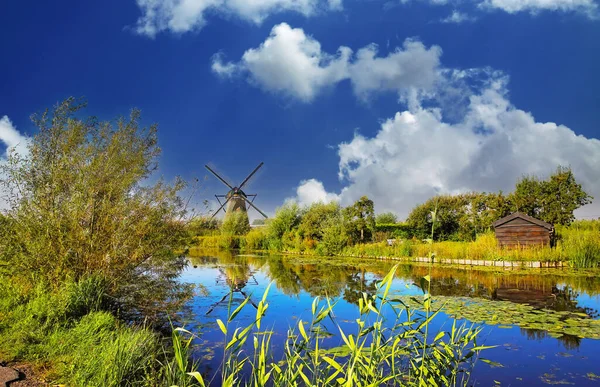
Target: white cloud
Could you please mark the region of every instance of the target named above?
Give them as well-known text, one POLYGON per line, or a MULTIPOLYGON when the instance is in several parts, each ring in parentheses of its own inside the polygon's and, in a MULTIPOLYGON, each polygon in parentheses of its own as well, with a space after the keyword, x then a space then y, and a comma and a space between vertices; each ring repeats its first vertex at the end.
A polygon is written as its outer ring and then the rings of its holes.
POLYGON ((371 93, 386 90, 390 90, 402 92, 411 89, 430 89, 438 78, 439 59, 443 51, 437 46, 433 46, 428 49, 419 41, 408 39, 404 43, 402 49, 398 48, 386 57, 377 57, 377 48, 374 44, 358 50, 355 60, 350 67, 350 77, 355 93, 360 96, 365 97, 371 93))
POLYGON ((271 14, 287 11, 297 12, 306 16, 310 16, 327 9, 336 10, 342 9, 342 0, 136 0, 138 6, 142 12, 142 16, 138 20, 135 27, 137 33, 153 37, 160 32, 169 31, 175 33, 183 33, 200 29, 206 25, 206 14, 217 13, 225 15, 231 15, 256 24, 260 24, 271 14))
POLYGON ((20 154, 27 154, 27 148, 28 138, 20 134, 14 126, 8 117, 9 116, 5 116, 0 119, 0 141, 4 144, 6 148, 6 152, 0 159, 5 159, 10 149, 14 149, 14 151, 20 154))
POLYGON ((441 50, 437 45, 428 48, 418 41, 409 39, 405 41, 402 48, 398 48, 385 57, 377 57, 377 46, 373 44, 359 50, 354 57, 350 48, 341 46, 335 55, 323 52, 320 43, 299 28, 291 28, 286 22, 273 27, 269 37, 257 48, 247 50, 239 62, 223 64, 220 56, 214 57, 212 67, 214 72, 221 76, 230 74, 235 70, 248 73, 250 81, 268 91, 287 95, 305 102, 310 102, 323 90, 347 79, 351 81, 355 93, 362 98, 366 98, 375 91, 395 91, 402 95, 412 90, 426 90, 432 87, 438 78, 438 69, 441 50))
POLYGON ((302 206, 308 205, 319 202, 324 203, 328 203, 334 201, 339 201, 339 196, 335 194, 327 192, 321 182, 315 179, 311 179, 307 180, 301 181, 296 191, 296 197, 289 199, 295 201, 302 206))
POLYGON ((598 9, 598 4, 592 0, 485 0, 478 5, 483 8, 489 8, 500 9, 510 13, 515 13, 525 11, 535 13, 539 11, 563 11, 561 12, 577 11, 585 13, 594 18, 598 9))
MULTIPOLYGON (((469 98, 467 113, 460 121, 452 124, 443 121, 440 108, 417 107, 409 111, 400 112, 383 123, 379 132, 372 139, 356 134, 352 141, 338 145, 340 178, 348 183, 338 197, 344 206, 367 194, 376 203, 377 211, 392 211, 405 217, 413 207, 438 193, 455 193, 469 191, 512 191, 517 180, 523 174, 534 174, 547 177, 559 165, 571 166, 577 179, 590 194, 600 201, 600 140, 578 135, 568 127, 550 122, 546 123, 536 122, 532 114, 514 107, 508 99, 505 80, 496 80, 469 98)), ((600 206, 594 205, 578 212, 578 216, 599 213, 600 206)), ((311 187, 321 187, 320 182, 311 180, 311 187)), ((336 195, 323 190, 319 195, 336 195)), ((299 188, 305 186, 307 182, 302 182, 299 188)))
POLYGON ((440 20, 440 22, 445 23, 460 24, 466 22, 472 22, 476 21, 476 18, 468 15, 462 12, 455 10, 449 15, 449 16, 440 20))
POLYGON ((345 47, 340 47, 337 55, 331 55, 322 51, 319 42, 306 35, 302 29, 292 29, 287 23, 282 23, 273 28, 269 37, 257 49, 250 49, 246 51, 237 67, 249 73, 252 80, 259 86, 269 91, 284 93, 304 101, 310 101, 324 88, 328 87, 347 77, 347 66, 351 50, 345 47))
MULTIPOLYGON (((0 119, 0 141, 6 148, 4 154, 0 154, 0 165, 6 162, 9 152, 13 151, 21 155, 28 155, 28 150, 27 146, 29 141, 29 138, 20 134, 7 116, 5 116, 0 119)), ((0 184, 0 211, 8 208, 5 196, 7 192, 4 186, 0 184)), ((2 172, 0 169, 0 181, 3 177, 2 172)))

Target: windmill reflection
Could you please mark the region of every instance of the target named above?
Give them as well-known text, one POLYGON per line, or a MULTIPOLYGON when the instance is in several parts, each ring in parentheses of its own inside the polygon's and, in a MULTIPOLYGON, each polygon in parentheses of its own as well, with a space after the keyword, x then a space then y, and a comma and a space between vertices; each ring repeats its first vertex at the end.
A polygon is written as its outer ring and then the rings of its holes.
POLYGON ((229 289, 228 293, 224 294, 222 298, 211 306, 205 315, 209 315, 216 308, 220 305, 230 296, 230 303, 235 300, 234 295, 237 293, 243 295, 243 300, 247 300, 254 308, 258 309, 258 307, 251 298, 244 290, 249 285, 259 285, 253 273, 247 265, 232 265, 219 268, 220 275, 215 279, 216 285, 226 284, 229 289))

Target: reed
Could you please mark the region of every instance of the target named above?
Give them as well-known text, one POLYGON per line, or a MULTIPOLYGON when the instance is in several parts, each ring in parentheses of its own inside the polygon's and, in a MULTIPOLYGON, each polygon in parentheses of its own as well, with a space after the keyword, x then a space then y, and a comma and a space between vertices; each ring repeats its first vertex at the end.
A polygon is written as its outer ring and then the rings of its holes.
POLYGON ((397 269, 396 265, 377 285, 376 296, 363 295, 358 306, 360 316, 356 321, 352 332, 343 329, 337 322, 334 311, 336 303, 333 299, 316 297, 312 302, 310 322, 300 321, 289 329, 281 358, 276 358, 270 346, 273 332, 263 329, 263 319, 269 307, 267 301, 270 284, 257 307, 254 322, 240 327, 235 319, 248 304, 247 298, 239 307, 230 310, 227 321, 216 320, 224 338, 223 358, 216 381, 205 378, 195 369, 188 370, 188 383, 192 380, 203 386, 210 385, 259 387, 268 386, 383 386, 387 385, 410 386, 436 385, 443 386, 466 386, 480 351, 490 347, 477 345, 477 339, 482 329, 476 325, 459 324, 455 321, 448 331, 439 331, 432 337, 429 326, 441 309, 434 310, 431 306, 428 289, 429 275, 422 279, 423 297, 414 299, 424 307, 418 312, 388 295, 397 269), (327 332, 338 334, 342 341, 341 347, 327 348, 324 339, 331 335, 327 332))

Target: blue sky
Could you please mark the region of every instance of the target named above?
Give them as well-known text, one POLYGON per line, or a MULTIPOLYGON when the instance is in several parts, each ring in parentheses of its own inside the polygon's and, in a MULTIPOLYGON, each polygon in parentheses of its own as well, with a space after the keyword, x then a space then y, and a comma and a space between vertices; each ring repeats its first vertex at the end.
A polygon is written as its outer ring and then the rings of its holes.
MULTIPOLYGON (((5 75, 0 90, 0 151, 35 133, 28 116, 70 96, 85 96, 90 104, 86 113, 110 120, 136 106, 142 110, 145 123, 158 122, 162 155, 160 173, 169 179, 179 175, 187 179, 206 176, 203 166, 207 162, 235 182, 241 180, 262 160, 266 164, 249 189, 259 194, 256 203, 269 214, 290 197, 304 204, 319 200, 337 200, 346 205, 364 194, 374 199, 377 212, 391 210, 404 217, 412 207, 437 192, 459 192, 471 190, 509 191, 521 174, 549 175, 559 164, 571 166, 586 189, 600 201, 600 50, 599 4, 591 0, 129 0, 39 2, 34 8, 20 1, 8 0, 0 4, 0 73, 5 75)), ((207 179, 196 201, 225 191, 216 179, 207 179)), ((600 205, 592 205, 578 213, 584 217, 600 217, 600 205)))

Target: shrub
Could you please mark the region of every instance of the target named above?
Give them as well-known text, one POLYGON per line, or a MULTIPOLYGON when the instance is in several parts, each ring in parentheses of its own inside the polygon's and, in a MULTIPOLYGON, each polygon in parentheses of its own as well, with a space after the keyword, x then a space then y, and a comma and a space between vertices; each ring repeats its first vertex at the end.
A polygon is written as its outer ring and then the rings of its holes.
POLYGON ((244 235, 250 231, 250 226, 247 211, 235 211, 226 215, 222 225, 221 230, 223 234, 240 235, 244 235))
POLYGON ((257 227, 259 228, 254 228, 248 232, 248 233, 245 237, 245 248, 249 250, 262 250, 268 248, 267 241, 267 237, 266 232, 263 227, 257 227))

